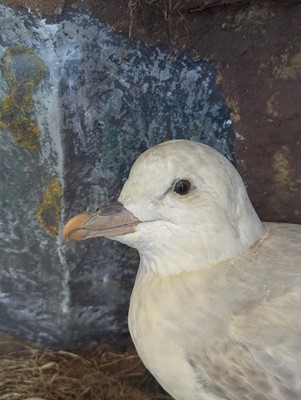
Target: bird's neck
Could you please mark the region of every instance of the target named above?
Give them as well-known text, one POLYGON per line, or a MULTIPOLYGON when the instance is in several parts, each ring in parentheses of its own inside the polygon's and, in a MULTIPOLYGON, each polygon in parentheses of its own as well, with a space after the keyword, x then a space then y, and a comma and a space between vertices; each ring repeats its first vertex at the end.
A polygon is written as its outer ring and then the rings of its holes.
POLYGON ((265 234, 265 230, 264 226, 258 218, 255 222, 253 218, 253 226, 247 230, 239 232, 229 224, 225 230, 224 225, 222 230, 218 226, 200 230, 192 228, 186 234, 182 232, 179 236, 175 232, 171 239, 159 244, 156 240, 150 242, 145 250, 140 251, 140 273, 148 273, 156 275, 167 276, 180 273, 186 271, 196 271, 234 258, 245 252, 265 234))

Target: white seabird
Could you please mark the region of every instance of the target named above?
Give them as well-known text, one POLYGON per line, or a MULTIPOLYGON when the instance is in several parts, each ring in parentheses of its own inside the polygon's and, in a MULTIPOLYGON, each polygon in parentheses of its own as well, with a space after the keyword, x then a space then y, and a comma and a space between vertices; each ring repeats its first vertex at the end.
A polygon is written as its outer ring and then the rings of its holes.
POLYGON ((130 333, 142 361, 167 392, 177 400, 301 400, 301 225, 278 223, 262 223, 253 208, 239 174, 227 159, 210 147, 192 141, 176 140, 162 143, 142 154, 134 164, 118 200, 119 204, 113 207, 108 206, 93 214, 86 213, 75 216, 65 225, 64 239, 80 240, 98 236, 105 236, 138 249, 141 261, 130 303, 129 316, 130 333))

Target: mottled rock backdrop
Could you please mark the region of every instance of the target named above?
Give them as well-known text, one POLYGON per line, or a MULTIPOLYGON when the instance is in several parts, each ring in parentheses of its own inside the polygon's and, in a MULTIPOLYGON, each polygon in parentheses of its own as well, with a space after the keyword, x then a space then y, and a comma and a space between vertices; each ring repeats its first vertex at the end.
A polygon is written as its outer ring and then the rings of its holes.
POLYGON ((81 342, 117 340, 122 346, 128 336, 126 319, 129 298, 138 263, 137 252, 117 243, 104 239, 75 243, 62 243, 61 233, 64 222, 72 215, 86 209, 93 209, 116 198, 133 162, 142 151, 169 137, 199 140, 216 148, 236 164, 247 186, 251 198, 262 219, 301 223, 301 138, 300 134, 301 116, 301 0, 182 0, 173 2, 137 0, 2 0, 0 6, 0 330, 18 337, 49 345, 73 346, 81 342))
POLYGON ((48 344, 71 344, 94 339, 119 340, 127 336, 127 312, 129 297, 139 261, 136 252, 116 243, 103 239, 78 243, 62 244, 61 233, 63 223, 73 214, 86 209, 96 209, 99 204, 111 201, 117 196, 133 162, 141 152, 169 137, 199 140, 216 148, 234 162, 233 145, 234 135, 229 111, 216 83, 216 69, 209 63, 186 53, 161 47, 150 47, 139 41, 128 42, 127 36, 115 32, 108 26, 80 10, 68 10, 63 18, 49 19, 31 11, 0 5, 0 202, 1 206, 0 257, 0 330, 19 337, 48 344))

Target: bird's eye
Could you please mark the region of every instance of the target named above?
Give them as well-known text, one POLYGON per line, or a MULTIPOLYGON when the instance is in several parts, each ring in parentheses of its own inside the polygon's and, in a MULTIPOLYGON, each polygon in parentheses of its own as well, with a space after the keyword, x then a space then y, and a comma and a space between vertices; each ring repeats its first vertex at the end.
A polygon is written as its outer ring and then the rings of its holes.
POLYGON ((187 180, 179 180, 175 185, 174 190, 177 194, 181 195, 185 195, 190 192, 191 187, 191 183, 187 180))

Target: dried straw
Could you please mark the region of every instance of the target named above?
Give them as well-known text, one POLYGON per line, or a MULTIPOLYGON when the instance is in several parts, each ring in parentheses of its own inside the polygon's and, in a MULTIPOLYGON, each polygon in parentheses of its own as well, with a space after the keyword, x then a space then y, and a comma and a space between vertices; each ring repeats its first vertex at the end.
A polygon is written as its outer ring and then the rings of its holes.
POLYGON ((99 354, 85 356, 64 351, 43 351, 29 347, 11 354, 0 355, 0 400, 23 400, 31 398, 41 398, 47 400, 120 400, 155 400, 168 398, 157 385, 149 387, 145 378, 146 372, 137 354, 123 353, 103 352, 99 354))

